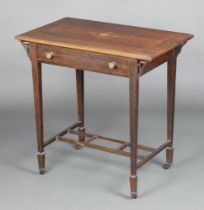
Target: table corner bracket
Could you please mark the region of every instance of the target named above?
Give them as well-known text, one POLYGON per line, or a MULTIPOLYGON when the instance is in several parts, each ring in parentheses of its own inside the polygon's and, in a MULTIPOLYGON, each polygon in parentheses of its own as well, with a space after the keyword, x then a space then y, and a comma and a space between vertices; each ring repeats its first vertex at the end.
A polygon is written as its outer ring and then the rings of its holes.
POLYGON ((176 50, 176 56, 177 56, 181 53, 182 49, 182 47, 183 47, 185 43, 180 44, 182 45, 177 46, 175 52, 176 50))
POLYGON ((30 43, 29 42, 21 41, 21 43, 23 46, 25 50, 28 57, 30 57, 30 53, 29 48, 30 43))
POLYGON ((141 75, 144 68, 147 64, 147 62, 142 60, 138 61, 138 74, 141 75))

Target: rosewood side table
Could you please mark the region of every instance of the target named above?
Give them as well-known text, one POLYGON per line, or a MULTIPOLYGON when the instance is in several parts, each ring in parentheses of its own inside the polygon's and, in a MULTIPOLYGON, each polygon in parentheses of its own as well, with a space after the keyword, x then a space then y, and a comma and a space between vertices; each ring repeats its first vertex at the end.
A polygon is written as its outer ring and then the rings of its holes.
POLYGON ((174 116, 175 92, 176 65, 177 57, 183 45, 194 36, 188 34, 180 33, 137 27, 78 19, 70 18, 64 18, 60 20, 17 36, 16 39, 20 40, 25 48, 31 61, 32 67, 34 94, 36 127, 38 150, 38 161, 40 174, 43 174, 45 170, 45 147, 57 140, 73 144, 80 148, 86 147, 120 155, 130 157, 130 186, 132 199, 137 197, 137 170, 143 165, 163 150, 166 149, 166 162, 164 166, 165 169, 169 168, 173 160, 173 138, 174 116), (84 71, 89 71, 107 74, 114 76, 120 76, 129 78, 129 97, 130 119, 130 142, 126 142, 119 140, 85 132, 84 117, 84 71), (76 69, 77 96, 78 112, 78 121, 47 140, 44 140, 43 127, 43 108, 41 63, 64 66, 76 69), (138 113, 139 91, 139 83, 140 77, 167 61, 167 141, 159 147, 154 148, 138 144, 138 113), (105 146, 101 146, 95 142, 99 139, 107 143, 115 143, 116 148, 105 146), (140 157, 137 150, 142 150, 147 152, 146 157, 140 157), (66 136, 71 133, 77 136, 77 140, 66 136), (128 147, 130 148, 130 152, 123 150, 128 147))

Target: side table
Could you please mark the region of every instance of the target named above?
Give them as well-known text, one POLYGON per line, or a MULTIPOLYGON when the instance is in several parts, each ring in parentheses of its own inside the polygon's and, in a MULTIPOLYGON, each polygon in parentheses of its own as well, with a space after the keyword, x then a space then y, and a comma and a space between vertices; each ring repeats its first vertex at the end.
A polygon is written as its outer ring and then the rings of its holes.
POLYGON ((44 150, 48 145, 57 140, 73 144, 80 148, 86 147, 119 155, 130 157, 130 186, 132 199, 137 197, 137 170, 164 149, 166 149, 166 162, 163 167, 167 169, 171 166, 173 159, 173 140, 174 118, 175 90, 176 67, 177 57, 180 52, 183 45, 194 36, 188 34, 129 26, 125 25, 107 23, 71 18, 64 18, 60 20, 17 36, 16 37, 24 46, 30 59, 32 67, 35 109, 38 155, 39 170, 42 175, 45 171, 45 154, 44 150), (120 140, 89 133, 85 132, 84 109, 84 71, 89 71, 107 74, 114 76, 120 76, 129 78, 129 98, 130 120, 130 142, 125 142, 120 140), (75 123, 48 139, 44 141, 43 126, 43 107, 42 86, 41 67, 42 63, 63 66, 72 68, 76 71, 78 119, 75 123), (157 67, 167 61, 167 141, 158 147, 154 148, 138 144, 138 114, 139 92, 139 85, 140 77, 157 67), (107 143, 115 143, 116 147, 103 146, 96 143, 98 139, 107 143), (146 157, 140 157, 137 150, 142 150, 147 152, 146 157), (77 140, 64 135, 73 134, 78 136, 77 140), (130 147, 130 153, 124 150, 130 147))

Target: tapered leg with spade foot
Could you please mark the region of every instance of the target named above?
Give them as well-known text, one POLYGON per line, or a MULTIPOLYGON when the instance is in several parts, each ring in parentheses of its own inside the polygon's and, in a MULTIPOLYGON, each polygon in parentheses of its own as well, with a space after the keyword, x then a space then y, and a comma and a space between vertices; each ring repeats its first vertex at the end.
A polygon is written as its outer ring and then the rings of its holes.
MULTIPOLYGON (((85 140, 85 135, 84 118, 84 71, 77 69, 76 70, 76 78, 77 94, 77 101, 78 115, 78 119, 81 123, 80 127, 78 128, 79 132, 80 130, 79 141, 83 143, 85 140)), ((80 145, 75 145, 76 150, 81 148, 80 145)))
POLYGON ((136 199, 137 195, 137 166, 138 142, 138 116, 139 96, 139 66, 137 61, 131 61, 130 69, 129 82, 129 96, 130 116, 130 164, 131 170, 130 179, 130 183, 131 197, 136 199))
POLYGON ((175 49, 168 61, 167 74, 167 139, 169 143, 169 145, 166 150, 166 162, 163 166, 164 169, 168 169, 171 165, 173 161, 173 156, 174 152, 173 143, 174 123, 174 114, 175 100, 175 96, 176 78, 176 70, 177 54, 175 49))
POLYGON ((42 87, 42 80, 41 63, 39 63, 37 59, 36 44, 31 44, 29 48, 30 57, 32 65, 32 73, 33 79, 34 95, 35 113, 36 129, 37 137, 38 155, 37 153, 39 169, 40 174, 44 174, 45 172, 45 160, 44 145, 43 138, 44 140, 43 127, 43 106, 42 87))

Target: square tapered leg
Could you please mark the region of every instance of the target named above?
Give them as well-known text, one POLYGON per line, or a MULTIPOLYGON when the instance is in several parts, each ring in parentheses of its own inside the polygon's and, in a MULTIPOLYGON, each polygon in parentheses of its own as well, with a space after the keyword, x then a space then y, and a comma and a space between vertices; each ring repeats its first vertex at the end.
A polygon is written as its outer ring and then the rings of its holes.
POLYGON ((34 95, 35 115, 36 127, 37 139, 38 153, 37 158, 38 156, 38 162, 40 174, 44 174, 45 170, 45 160, 44 145, 43 138, 44 140, 43 127, 43 106, 42 87, 42 80, 41 63, 39 63, 37 59, 36 44, 31 44, 30 48, 29 49, 31 62, 32 64, 32 71, 33 81, 34 95))
POLYGON ((129 84, 129 96, 130 116, 130 164, 131 170, 130 179, 130 183, 131 197, 136 199, 137 195, 137 160, 138 144, 137 146, 138 140, 138 116, 139 96, 139 69, 138 62, 136 61, 131 61, 130 69, 129 84))
POLYGON ((167 72, 167 140, 169 141, 169 145, 166 150, 166 163, 163 165, 164 169, 168 169, 171 165, 173 161, 173 155, 174 151, 173 144, 174 123, 174 116, 175 98, 176 79, 176 67, 177 55, 176 50, 174 50, 168 61, 167 72))
MULTIPOLYGON (((79 140, 80 142, 84 142, 85 140, 85 135, 84 118, 84 71, 82 70, 76 69, 76 78, 77 94, 77 103, 78 115, 78 119, 81 123, 81 124, 78 129, 80 133, 79 136, 79 140)), ((75 145, 76 149, 80 149, 80 147, 79 145, 75 145)))

